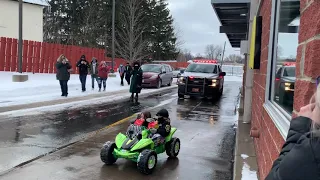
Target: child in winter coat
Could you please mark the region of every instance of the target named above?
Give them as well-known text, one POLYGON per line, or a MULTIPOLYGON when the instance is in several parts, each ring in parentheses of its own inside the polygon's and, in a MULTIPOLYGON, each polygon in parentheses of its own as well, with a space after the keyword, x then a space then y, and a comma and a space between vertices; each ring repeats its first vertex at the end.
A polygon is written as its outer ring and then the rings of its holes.
POLYGON ((103 84, 104 92, 106 89, 106 83, 108 76, 108 75, 110 71, 110 67, 106 64, 105 60, 104 62, 103 60, 99 66, 98 71, 98 78, 99 76, 98 81, 99 91, 100 93, 101 89, 102 84, 103 84))

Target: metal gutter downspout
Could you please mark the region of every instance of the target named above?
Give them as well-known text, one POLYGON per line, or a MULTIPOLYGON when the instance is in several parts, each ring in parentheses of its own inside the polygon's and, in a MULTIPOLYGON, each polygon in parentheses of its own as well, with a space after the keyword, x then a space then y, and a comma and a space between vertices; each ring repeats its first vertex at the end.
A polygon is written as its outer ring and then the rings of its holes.
MULTIPOLYGON (((251 122, 252 104, 252 95, 253 79, 254 71, 255 70, 251 69, 250 70, 249 61, 251 54, 248 54, 246 64, 246 81, 244 89, 245 91, 244 103, 244 107, 243 122, 245 123, 249 123, 251 122)), ((257 0, 251 0, 250 6, 250 10, 249 29, 249 33, 248 44, 252 44, 251 43, 252 25, 254 17, 255 16, 257 15, 258 4, 257 0)), ((250 46, 248 46, 248 51, 246 52, 250 52, 250 46)), ((262 0, 260 0, 259 6, 260 4, 262 0)))

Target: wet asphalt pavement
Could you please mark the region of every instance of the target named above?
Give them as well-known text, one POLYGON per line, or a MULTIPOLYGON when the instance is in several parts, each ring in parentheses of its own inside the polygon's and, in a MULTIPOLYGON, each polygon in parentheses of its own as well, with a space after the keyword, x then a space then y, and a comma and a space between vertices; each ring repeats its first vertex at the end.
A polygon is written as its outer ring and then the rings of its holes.
POLYGON ((235 137, 234 125, 237 119, 235 108, 241 82, 225 82, 224 93, 220 100, 213 102, 197 99, 178 100, 176 90, 172 90, 162 94, 145 98, 140 100, 141 104, 134 106, 130 103, 124 102, 113 105, 102 105, 84 109, 72 110, 56 113, 49 113, 42 115, 0 119, 0 172, 7 170, 23 162, 54 150, 58 147, 80 140, 75 144, 71 145, 14 170, 1 176, 0 179, 103 179, 112 180, 135 179, 157 179, 210 180, 214 179, 221 180, 232 180, 232 166, 235 137), (158 163, 155 171, 152 175, 146 176, 139 173, 134 162, 120 159, 114 166, 107 166, 102 163, 99 154, 104 141, 113 140, 118 133, 126 131, 128 122, 114 126, 110 125, 141 110, 150 109, 153 115, 162 108, 166 108, 170 113, 172 125, 178 129, 175 135, 181 139, 181 150, 177 159, 168 159, 165 153, 158 156, 158 163), (92 136, 86 136, 91 132, 109 125, 111 126, 92 136), (81 140, 85 136, 87 140, 81 140))

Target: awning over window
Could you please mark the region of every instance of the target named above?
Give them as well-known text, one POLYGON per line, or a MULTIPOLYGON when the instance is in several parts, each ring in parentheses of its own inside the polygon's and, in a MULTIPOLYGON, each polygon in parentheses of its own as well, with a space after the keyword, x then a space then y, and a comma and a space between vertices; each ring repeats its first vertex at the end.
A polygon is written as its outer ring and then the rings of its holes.
POLYGON ((220 33, 226 33, 227 36, 232 47, 236 48, 240 48, 240 44, 241 40, 247 40, 248 29, 249 25, 250 7, 250 0, 211 0, 212 5, 214 9, 221 24, 220 29, 220 33))

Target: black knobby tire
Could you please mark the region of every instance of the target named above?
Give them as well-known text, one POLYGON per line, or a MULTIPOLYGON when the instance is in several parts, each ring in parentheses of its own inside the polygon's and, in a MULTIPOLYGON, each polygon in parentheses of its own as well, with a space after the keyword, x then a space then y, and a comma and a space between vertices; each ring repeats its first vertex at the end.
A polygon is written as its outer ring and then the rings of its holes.
POLYGON ((100 153, 100 157, 102 161, 103 162, 107 165, 111 165, 115 163, 117 160, 118 159, 114 157, 113 152, 116 147, 116 144, 114 142, 110 142, 110 141, 106 143, 102 148, 100 153))
POLYGON ((152 150, 146 149, 147 150, 143 150, 140 154, 137 163, 137 167, 140 172, 147 175, 151 174, 155 168, 157 164, 157 156, 156 152, 152 150), (151 169, 149 166, 149 159, 151 159, 152 155, 155 159, 154 165, 151 169))
POLYGON ((170 82, 169 82, 168 86, 171 86, 172 84, 173 79, 171 78, 170 82))
POLYGON ((224 87, 223 86, 219 92, 219 96, 221 97, 223 95, 223 91, 224 87))
POLYGON ((172 138, 172 140, 167 143, 166 146, 166 152, 169 157, 177 157, 180 151, 181 143, 180 144, 180 139, 178 138, 172 138), (179 148, 177 149, 175 149, 177 144, 179 145, 179 148))

